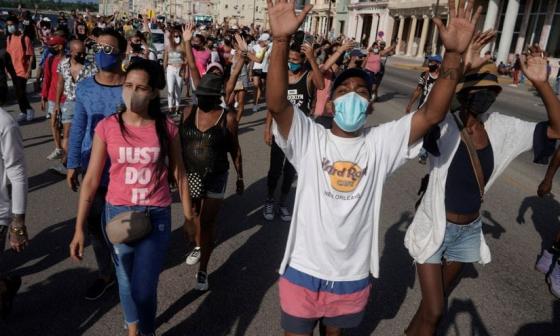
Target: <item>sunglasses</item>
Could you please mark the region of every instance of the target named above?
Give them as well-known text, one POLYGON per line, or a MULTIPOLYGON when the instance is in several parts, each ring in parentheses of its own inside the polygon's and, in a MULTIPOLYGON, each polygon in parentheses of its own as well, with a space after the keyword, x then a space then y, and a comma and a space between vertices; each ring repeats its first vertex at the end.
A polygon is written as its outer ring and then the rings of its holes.
POLYGON ((94 53, 98 53, 103 52, 106 54, 111 54, 115 53, 116 48, 110 45, 104 44, 96 44, 92 47, 94 53))

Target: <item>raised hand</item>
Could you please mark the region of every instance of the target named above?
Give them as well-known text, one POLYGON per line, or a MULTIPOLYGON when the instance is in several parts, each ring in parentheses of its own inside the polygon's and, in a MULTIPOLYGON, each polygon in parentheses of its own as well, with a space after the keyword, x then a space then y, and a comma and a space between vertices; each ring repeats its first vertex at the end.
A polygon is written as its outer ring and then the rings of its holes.
POLYGON ((191 22, 186 23, 183 30, 183 40, 186 41, 191 41, 195 30, 195 25, 191 22))
POLYGON ((482 8, 480 5, 473 16, 473 4, 474 0, 467 0, 465 5, 465 0, 459 0, 458 10, 455 9, 455 0, 448 0, 449 16, 449 22, 446 28, 441 19, 437 17, 432 20, 438 28, 439 33, 444 46, 447 52, 454 52, 462 54, 467 48, 472 40, 476 24, 482 12, 482 8))
POLYGON ((521 64, 521 68, 526 77, 533 83, 544 83, 548 82, 547 71, 547 61, 542 50, 538 47, 533 47, 529 49, 526 55, 520 55, 521 64))
POLYGON ((246 52, 248 51, 248 47, 245 39, 241 37, 241 35, 236 33, 234 37, 237 44, 238 48, 240 52, 246 52))
POLYGON ((306 58, 309 60, 316 57, 315 56, 314 49, 312 45, 306 42, 307 43, 302 44, 301 48, 301 52, 305 54, 306 58))
POLYGON ((478 68, 490 60, 491 56, 490 55, 480 56, 483 47, 495 38, 497 32, 493 30, 489 30, 483 33, 479 32, 476 32, 473 37, 464 55, 465 73, 473 69, 478 68))
POLYGON ((343 42, 341 46, 340 47, 343 51, 347 51, 353 49, 355 45, 355 42, 350 39, 346 38, 343 42))
POLYGON ((268 13, 272 36, 277 37, 288 37, 295 33, 301 25, 309 11, 312 9, 312 5, 305 5, 302 11, 299 15, 296 15, 295 10, 295 2, 292 0, 276 0, 276 4, 271 0, 267 0, 268 13))

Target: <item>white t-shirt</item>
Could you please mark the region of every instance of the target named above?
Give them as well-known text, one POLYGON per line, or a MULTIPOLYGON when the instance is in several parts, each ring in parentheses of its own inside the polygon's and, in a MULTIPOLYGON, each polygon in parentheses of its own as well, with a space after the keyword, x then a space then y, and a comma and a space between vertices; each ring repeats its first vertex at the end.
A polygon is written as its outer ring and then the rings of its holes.
POLYGON ((408 146, 412 114, 407 115, 398 120, 372 128, 366 128, 358 138, 341 138, 317 124, 294 106, 294 115, 288 140, 281 137, 275 122, 273 128, 275 140, 299 174, 292 220, 285 253, 280 270, 281 275, 288 265, 300 271, 321 279, 331 281, 351 281, 365 279, 370 272, 378 278, 378 224, 383 184, 388 176, 404 163, 406 159, 415 157, 420 149, 421 142, 412 147, 408 146))
POLYGON ((268 71, 270 62, 269 62, 272 49, 272 43, 271 41, 265 54, 262 63, 262 71, 265 73, 269 72, 268 71))
MULTIPOLYGON (((264 48, 262 48, 257 42, 252 48, 252 49, 255 53, 258 58, 259 56, 259 58, 263 56, 264 48)), ((253 70, 261 70, 263 69, 263 65, 262 61, 261 63, 254 62, 253 65, 253 70)))

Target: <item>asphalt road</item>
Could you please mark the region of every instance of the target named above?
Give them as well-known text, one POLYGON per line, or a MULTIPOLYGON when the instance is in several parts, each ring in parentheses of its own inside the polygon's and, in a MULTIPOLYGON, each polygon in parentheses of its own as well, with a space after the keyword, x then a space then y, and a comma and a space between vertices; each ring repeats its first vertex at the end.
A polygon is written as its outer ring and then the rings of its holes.
MULTIPOLYGON (((263 140, 264 112, 252 114, 249 107, 240 127, 247 190, 244 195, 236 197, 233 177, 228 185, 226 200, 217 225, 217 246, 210 264, 210 291, 202 294, 194 290, 196 268, 183 263, 187 247, 181 231, 181 215, 178 203, 173 206, 173 229, 171 245, 159 286, 158 335, 281 335, 277 286, 277 271, 283 252, 289 225, 280 221, 266 222, 261 215, 262 202, 265 198, 269 151, 263 140)), ((538 199, 534 194, 546 167, 533 165, 528 153, 514 161, 487 195, 484 205, 484 232, 492 253, 492 263, 485 266, 475 265, 465 270, 464 277, 449 299, 448 312, 440 328, 441 335, 560 335, 560 302, 549 293, 542 275, 532 269, 543 242, 548 242, 559 228, 560 204, 554 198, 538 199)), ((32 242, 24 253, 5 252, 0 263, 0 270, 23 275, 23 285, 8 322, 0 322, 0 335, 125 335, 116 288, 97 301, 93 302, 83 300, 83 293, 96 276, 92 248, 87 247, 83 263, 74 263, 68 259, 68 244, 72 236, 78 195, 68 190, 62 178, 47 170, 52 163, 45 158, 53 148, 47 121, 38 121, 22 127, 29 172, 29 204, 27 218, 32 242)), ((426 168, 411 160, 389 179, 384 191, 380 228, 381 277, 375 281, 365 320, 359 328, 349 331, 346 335, 401 335, 419 304, 420 293, 414 265, 403 244, 405 229, 410 222, 419 181, 426 168)), ((401 117, 410 93, 416 85, 416 72, 389 67, 380 91, 381 99, 369 121, 371 125, 401 117)), ((506 87, 494 106, 494 110, 532 120, 544 120, 547 114, 536 96, 526 90, 506 87)), ((17 105, 8 105, 6 109, 16 115, 17 105)), ((553 191, 560 192, 559 186, 555 184, 553 191)))

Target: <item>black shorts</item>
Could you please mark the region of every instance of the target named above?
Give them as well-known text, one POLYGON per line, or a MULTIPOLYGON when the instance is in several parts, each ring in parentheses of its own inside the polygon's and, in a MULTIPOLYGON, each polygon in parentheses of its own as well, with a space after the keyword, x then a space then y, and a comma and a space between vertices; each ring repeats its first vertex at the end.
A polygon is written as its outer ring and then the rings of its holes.
POLYGON ((262 69, 254 69, 252 72, 252 73, 254 77, 258 77, 262 79, 266 79, 267 75, 267 73, 262 71, 262 69))

